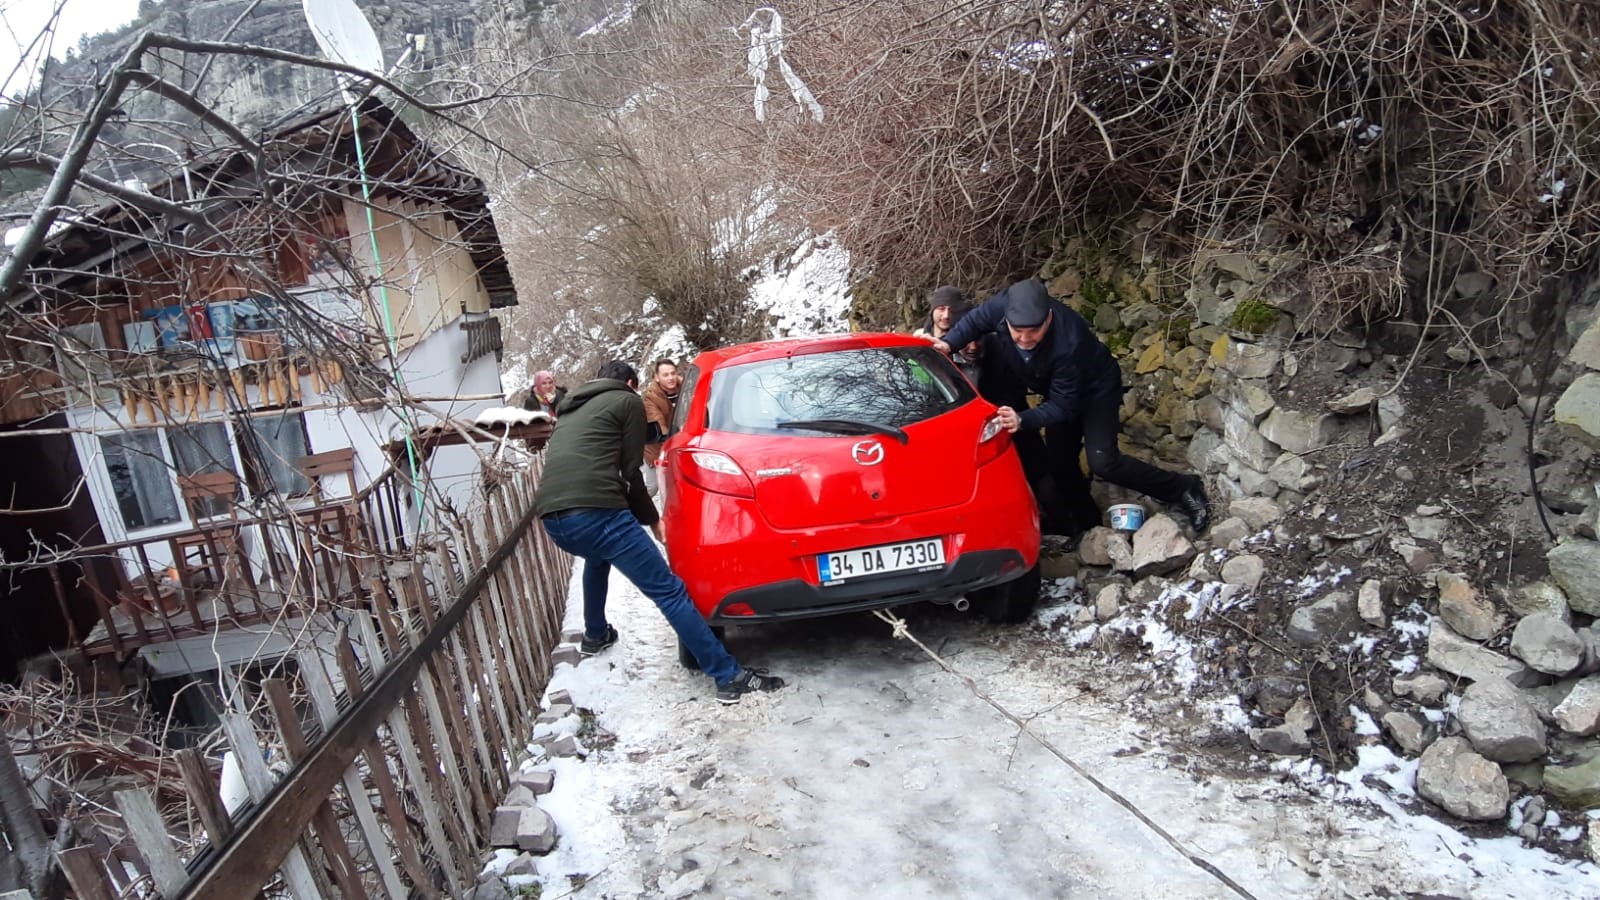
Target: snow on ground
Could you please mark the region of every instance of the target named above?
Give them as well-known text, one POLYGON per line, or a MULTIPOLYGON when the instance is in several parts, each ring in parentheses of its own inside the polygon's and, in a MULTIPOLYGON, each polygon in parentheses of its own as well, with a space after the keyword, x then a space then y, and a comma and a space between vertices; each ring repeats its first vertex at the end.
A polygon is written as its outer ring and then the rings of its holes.
MULTIPOLYGON (((539 801, 557 821, 561 842, 537 866, 544 897, 648 897, 1226 897, 1234 894, 988 705, 964 683, 872 616, 858 615, 729 631, 729 648, 745 663, 769 666, 792 684, 729 708, 715 703, 710 680, 677 665, 673 635, 661 616, 624 578, 613 575, 609 609, 622 641, 599 656, 558 668, 551 683, 593 715, 542 727, 578 734, 588 758, 539 761, 557 771, 555 790, 539 801)), ((1410 812, 1408 765, 1374 746, 1337 783, 1311 772, 1242 772, 1228 779, 1209 775, 1128 714, 1123 703, 1136 691, 1181 689, 1154 672, 1147 656, 1107 664, 1073 648, 1071 630, 1048 632, 1038 623, 1075 605, 1058 583, 1035 624, 1001 629, 943 606, 902 608, 912 633, 1053 746, 1131 802, 1185 847, 1260 898, 1372 897, 1419 893, 1448 896, 1574 898, 1600 896, 1600 876, 1593 866, 1564 863, 1510 840, 1472 840, 1444 823, 1410 812)), ((1239 713, 1208 709, 1218 728, 1237 728, 1239 713)), ((567 626, 581 626, 575 573, 567 626)), ((1150 632, 1167 651, 1180 649, 1150 632)))

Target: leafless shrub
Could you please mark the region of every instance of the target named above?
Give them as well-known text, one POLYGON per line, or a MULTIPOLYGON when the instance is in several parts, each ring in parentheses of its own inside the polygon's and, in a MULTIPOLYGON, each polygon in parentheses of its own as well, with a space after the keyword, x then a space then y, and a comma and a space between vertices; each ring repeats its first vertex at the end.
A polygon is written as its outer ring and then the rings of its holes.
POLYGON ((837 228, 854 255, 878 275, 915 285, 950 280, 989 285, 1040 263, 1036 233, 1140 213, 1159 215, 1170 235, 1193 246, 1233 243, 1299 260, 1309 276, 1304 300, 1326 327, 1393 316, 1422 322, 1437 304, 1451 303, 1456 272, 1482 270, 1499 286, 1468 319, 1514 318, 1547 277, 1584 266, 1596 256, 1592 124, 1600 107, 1600 87, 1592 76, 1600 10, 1589 4, 1526 0, 1467 5, 1255 2, 828 2, 800 0, 782 5, 790 31, 789 54, 829 112, 822 126, 796 115, 770 125, 781 180, 817 224, 837 228), (1407 271, 1402 294, 1394 275, 1414 257, 1427 264, 1407 271))

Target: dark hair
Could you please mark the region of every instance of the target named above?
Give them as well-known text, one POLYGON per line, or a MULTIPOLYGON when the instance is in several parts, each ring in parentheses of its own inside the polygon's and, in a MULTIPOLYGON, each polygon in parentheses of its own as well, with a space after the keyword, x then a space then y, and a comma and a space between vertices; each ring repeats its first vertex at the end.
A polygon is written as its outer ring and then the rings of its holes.
POLYGON ((627 384, 638 385, 638 376, 636 370, 626 362, 619 360, 613 360, 602 365, 597 372, 596 377, 621 381, 627 384))
POLYGON ((676 368, 676 362, 670 358, 658 358, 652 365, 652 370, 653 374, 658 374, 660 368, 664 365, 670 365, 676 368))

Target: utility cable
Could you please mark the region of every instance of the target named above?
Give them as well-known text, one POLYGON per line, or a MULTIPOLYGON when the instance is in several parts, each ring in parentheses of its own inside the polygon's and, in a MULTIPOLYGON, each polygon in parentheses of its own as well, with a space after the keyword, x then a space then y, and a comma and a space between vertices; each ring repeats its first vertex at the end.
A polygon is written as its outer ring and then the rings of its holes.
POLYGON ((376 233, 372 196, 361 130, 358 103, 352 102, 349 107, 361 186, 364 210, 378 291, 388 355, 400 397, 399 412, 405 432, 406 455, 418 518, 417 533, 422 533, 426 521, 425 492, 420 475, 418 454, 414 439, 416 428, 409 407, 404 399, 407 394, 403 373, 398 357, 398 346, 376 233))
POLYGON ((1128 811, 1150 830, 1162 838, 1190 862, 1220 881, 1245 900, 1257 900, 1255 896, 1209 861, 1190 851, 1175 837, 1142 811, 1130 800, 1105 784, 1048 740, 1033 731, 1027 723, 991 697, 969 676, 959 671, 911 633, 905 620, 886 610, 875 610, 873 615, 891 626, 895 638, 908 640, 922 650, 942 668, 962 681, 974 695, 986 703, 1107 797, 1128 811))

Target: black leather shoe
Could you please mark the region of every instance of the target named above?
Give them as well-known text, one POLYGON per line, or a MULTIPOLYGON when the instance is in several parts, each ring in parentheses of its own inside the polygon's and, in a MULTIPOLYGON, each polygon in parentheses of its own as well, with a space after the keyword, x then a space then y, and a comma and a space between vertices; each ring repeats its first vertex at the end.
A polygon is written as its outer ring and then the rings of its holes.
POLYGON ((1211 521, 1211 510, 1204 486, 1203 478, 1195 477, 1190 486, 1178 497, 1178 505, 1191 521, 1196 533, 1203 533, 1208 527, 1211 521))

